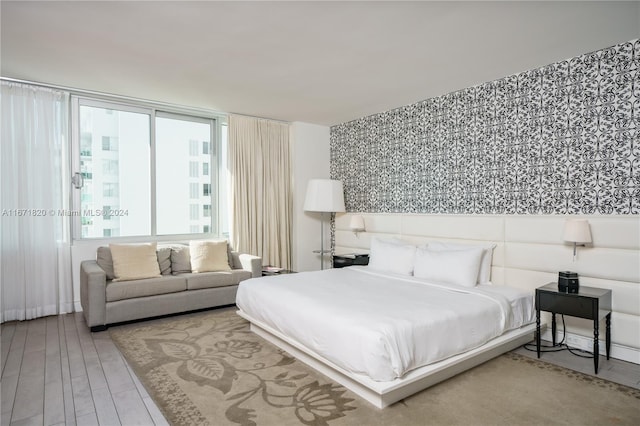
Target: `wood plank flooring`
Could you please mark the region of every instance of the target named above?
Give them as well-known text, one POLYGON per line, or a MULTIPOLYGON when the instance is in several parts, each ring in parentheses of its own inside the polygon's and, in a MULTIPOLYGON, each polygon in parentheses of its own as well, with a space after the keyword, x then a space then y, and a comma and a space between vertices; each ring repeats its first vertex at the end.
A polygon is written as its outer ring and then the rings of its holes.
MULTIPOLYGON (((624 385, 633 388, 640 389, 640 365, 611 358, 608 360, 602 355, 599 360, 599 370, 597 376, 594 375, 594 367, 592 358, 582 358, 573 354, 566 350, 558 352, 547 352, 542 354, 540 360, 547 362, 576 371, 624 385)), ((535 351, 526 350, 523 346, 513 351, 515 352, 536 359, 537 355, 535 351)), ((547 345, 551 345, 551 342, 543 342, 547 345)), ((530 346, 535 347, 535 343, 530 346)))
MULTIPOLYGON (((91 333, 85 324, 81 313, 47 317, 29 321, 4 323, 1 327, 1 425, 19 426, 26 425, 164 425, 168 424, 153 401, 111 340, 108 332, 91 333)), ((640 366, 613 359, 608 361, 601 359, 599 377, 640 389, 640 366)), ((544 353, 542 360, 593 375, 593 360, 579 358, 567 352, 544 353)), ((535 353, 519 348, 516 352, 535 357, 535 353)))
POLYGON ((2 374, 1 393, 1 425, 164 425, 168 424, 155 404, 128 365, 110 338, 108 332, 91 333, 85 324, 81 313, 41 318, 35 320, 2 324, 1 333, 2 374))

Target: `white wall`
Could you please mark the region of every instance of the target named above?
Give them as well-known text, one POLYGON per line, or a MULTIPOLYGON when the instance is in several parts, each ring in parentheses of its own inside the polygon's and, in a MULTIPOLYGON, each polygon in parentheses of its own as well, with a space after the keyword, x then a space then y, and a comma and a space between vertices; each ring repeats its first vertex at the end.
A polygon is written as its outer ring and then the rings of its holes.
MULTIPOLYGON (((292 244, 293 258, 292 264, 295 271, 307 271, 320 269, 320 259, 318 254, 312 252, 320 248, 320 217, 318 213, 308 213, 303 211, 303 207, 307 183, 311 178, 329 178, 330 170, 329 166, 330 160, 329 140, 330 132, 328 127, 299 122, 295 122, 291 124, 290 137, 292 142, 293 176, 293 240, 292 244)), ((330 237, 328 215, 326 215, 325 226, 325 249, 330 248, 330 237)), ((326 256, 325 265, 330 266, 330 256, 326 256)))

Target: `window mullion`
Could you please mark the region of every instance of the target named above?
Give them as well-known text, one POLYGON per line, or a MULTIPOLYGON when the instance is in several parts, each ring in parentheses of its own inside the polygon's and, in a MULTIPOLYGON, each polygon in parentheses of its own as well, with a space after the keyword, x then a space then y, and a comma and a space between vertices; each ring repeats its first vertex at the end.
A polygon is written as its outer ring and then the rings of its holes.
POLYGON ((214 235, 219 236, 221 223, 220 225, 219 202, 219 192, 218 181, 219 183, 218 175, 220 167, 218 158, 220 150, 218 133, 219 133, 218 120, 211 120, 211 134, 210 138, 211 142, 211 148, 209 153, 211 166, 216 165, 216 173, 209 172, 209 176, 211 205, 211 214, 210 221, 211 231, 214 235), (215 190, 215 196, 213 193, 215 190))
POLYGON ((151 204, 150 208, 151 218, 151 236, 157 236, 157 218, 156 199, 157 195, 156 174, 157 169, 156 168, 156 110, 152 109, 150 116, 150 164, 151 194, 150 200, 151 204))

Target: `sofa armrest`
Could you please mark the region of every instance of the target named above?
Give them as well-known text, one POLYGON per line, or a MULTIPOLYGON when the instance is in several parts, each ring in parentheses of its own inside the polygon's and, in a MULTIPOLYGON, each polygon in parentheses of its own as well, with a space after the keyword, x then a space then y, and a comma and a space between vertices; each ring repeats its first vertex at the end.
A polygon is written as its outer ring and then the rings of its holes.
POLYGON ((99 266, 95 260, 87 260, 81 262, 80 271, 80 298, 84 316, 88 326, 93 329, 97 329, 106 325, 106 272, 99 266))
POLYGON ((238 257, 240 263, 243 269, 248 271, 252 273, 252 278, 261 277, 262 273, 262 258, 257 256, 246 254, 239 254, 238 257))

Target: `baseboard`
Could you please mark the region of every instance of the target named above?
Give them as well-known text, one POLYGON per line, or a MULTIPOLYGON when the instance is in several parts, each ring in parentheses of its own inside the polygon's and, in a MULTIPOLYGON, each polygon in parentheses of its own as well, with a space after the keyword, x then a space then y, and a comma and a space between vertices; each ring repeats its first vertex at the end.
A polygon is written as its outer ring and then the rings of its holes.
MULTIPOLYGON (((640 364, 640 349, 625 346, 620 344, 612 343, 611 346, 610 357, 637 364, 640 364)), ((569 332, 567 332, 565 342, 570 347, 592 352, 593 350, 593 338, 587 337, 569 332)), ((547 330, 541 334, 542 339, 552 342, 552 336, 551 331, 548 327, 547 330)), ((599 347, 599 351, 601 355, 606 355, 606 348, 604 340, 600 340, 599 347)), ((562 339, 562 331, 558 330, 558 337, 562 339)))

